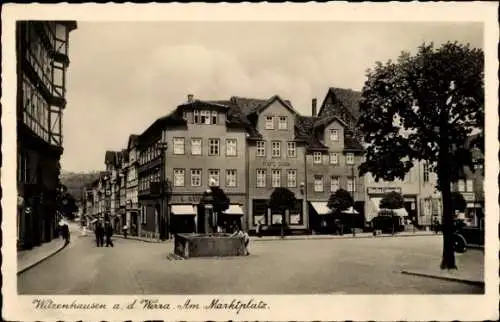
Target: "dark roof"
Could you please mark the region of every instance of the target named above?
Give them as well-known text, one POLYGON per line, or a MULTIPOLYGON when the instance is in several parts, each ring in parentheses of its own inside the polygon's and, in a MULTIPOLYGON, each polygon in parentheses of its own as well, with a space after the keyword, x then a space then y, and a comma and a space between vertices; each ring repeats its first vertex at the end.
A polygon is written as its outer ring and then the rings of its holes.
POLYGON ((364 149, 360 141, 354 137, 350 134, 346 134, 344 138, 344 150, 349 151, 356 151, 360 152, 365 150, 364 149))
POLYGON ((261 99, 249 98, 239 97, 233 96, 232 98, 231 96, 231 101, 240 108, 241 112, 247 115, 254 113, 261 105, 266 103, 268 99, 261 99))
POLYGON ((106 151, 105 154, 105 159, 104 163, 107 164, 117 164, 118 160, 117 153, 116 151, 106 151))
POLYGON ((330 116, 336 113, 335 108, 337 107, 335 103, 332 107, 335 110, 330 110, 331 108, 325 108, 325 104, 330 96, 334 97, 336 103, 340 104, 350 111, 351 115, 356 119, 358 119, 360 114, 359 109, 359 102, 361 98, 361 92, 350 89, 346 89, 340 88, 330 87, 323 101, 318 113, 318 117, 323 117, 330 116))
POLYGON ((317 117, 307 116, 298 116, 296 119, 295 132, 296 138, 305 141, 308 149, 313 150, 324 150, 328 148, 318 140, 314 132, 314 125, 317 120, 317 117))
POLYGON ((139 135, 135 134, 132 134, 129 136, 127 148, 129 148, 133 146, 137 145, 139 139, 139 135))
POLYGON ((178 108, 166 115, 155 120, 144 132, 139 135, 137 142, 138 145, 142 145, 152 137, 160 134, 163 129, 170 126, 175 126, 186 125, 186 121, 183 118, 179 108, 178 108))

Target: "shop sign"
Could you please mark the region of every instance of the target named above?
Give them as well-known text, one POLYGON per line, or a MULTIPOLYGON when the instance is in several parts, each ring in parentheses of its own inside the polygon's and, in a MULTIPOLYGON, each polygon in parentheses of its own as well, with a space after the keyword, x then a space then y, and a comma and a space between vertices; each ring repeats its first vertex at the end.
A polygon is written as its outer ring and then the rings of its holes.
POLYGON ((265 161, 264 163, 263 161, 263 166, 268 167, 287 167, 291 165, 291 163, 289 162, 285 162, 269 161, 265 161))
POLYGON ((476 201, 475 200, 475 197, 473 193, 462 193, 463 197, 464 197, 465 201, 472 202, 476 201))
POLYGON ((400 187, 368 187, 367 189, 367 193, 370 194, 384 194, 390 192, 396 192, 401 193, 402 191, 400 187))
POLYGON ((170 201, 170 203, 185 203, 198 204, 200 201, 202 197, 202 194, 196 194, 194 195, 172 195, 170 201))

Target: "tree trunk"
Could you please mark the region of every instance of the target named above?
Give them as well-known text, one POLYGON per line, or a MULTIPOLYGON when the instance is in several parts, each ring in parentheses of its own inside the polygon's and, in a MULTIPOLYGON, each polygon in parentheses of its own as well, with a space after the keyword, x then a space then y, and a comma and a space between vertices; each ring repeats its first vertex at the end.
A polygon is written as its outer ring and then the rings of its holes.
POLYGON ((450 147, 447 129, 447 119, 441 122, 440 140, 439 149, 438 169, 439 183, 443 201, 442 227, 443 229, 443 251, 442 256, 441 269, 457 269, 455 261, 453 235, 454 231, 452 202, 451 197, 451 191, 450 187, 451 183, 451 177, 449 171, 449 157, 450 147))

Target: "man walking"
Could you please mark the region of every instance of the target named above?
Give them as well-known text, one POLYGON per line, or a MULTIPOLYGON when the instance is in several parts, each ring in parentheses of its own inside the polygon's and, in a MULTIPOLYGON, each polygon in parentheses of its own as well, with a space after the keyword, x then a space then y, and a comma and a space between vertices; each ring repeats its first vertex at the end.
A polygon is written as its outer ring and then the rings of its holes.
POLYGON ((97 247, 102 247, 104 243, 104 228, 101 221, 99 220, 96 224, 95 230, 96 240, 97 247))
POLYGON ((105 226, 106 242, 106 247, 110 247, 108 246, 114 247, 113 243, 111 239, 113 233, 113 229, 110 222, 108 221, 105 226))

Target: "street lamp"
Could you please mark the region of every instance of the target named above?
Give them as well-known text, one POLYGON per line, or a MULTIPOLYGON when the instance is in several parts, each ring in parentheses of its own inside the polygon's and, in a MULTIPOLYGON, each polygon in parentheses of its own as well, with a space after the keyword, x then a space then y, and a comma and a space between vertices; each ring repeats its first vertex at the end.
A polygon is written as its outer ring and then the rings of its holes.
POLYGON ((169 228, 170 230, 169 215, 165 214, 169 204, 165 202, 166 197, 165 192, 169 189, 165 189, 166 182, 165 178, 166 156, 165 156, 168 145, 166 141, 162 140, 156 145, 160 151, 161 159, 160 168, 161 166, 160 173, 160 197, 161 203, 160 210, 161 208, 160 223, 160 239, 162 240, 169 239, 169 228))

